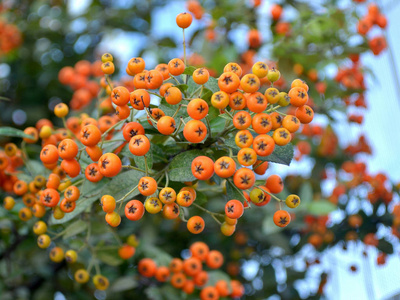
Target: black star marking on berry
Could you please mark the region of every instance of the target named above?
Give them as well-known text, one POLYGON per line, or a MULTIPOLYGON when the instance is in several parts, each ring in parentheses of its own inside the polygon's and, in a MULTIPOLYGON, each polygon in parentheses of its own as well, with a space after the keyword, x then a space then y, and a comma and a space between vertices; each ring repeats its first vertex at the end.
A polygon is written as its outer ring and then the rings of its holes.
POLYGON ((189 193, 190 194, 185 194, 183 197, 185 201, 185 202, 189 202, 191 199, 191 194, 189 193))
POLYGON ((245 116, 241 115, 242 116, 239 116, 237 120, 239 121, 237 122, 241 125, 244 125, 246 123, 246 119, 245 116))
POLYGON ((177 68, 178 68, 180 64, 178 60, 177 59, 174 63, 174 67, 177 68))
POLYGON ((247 184, 245 185, 249 184, 249 183, 251 179, 251 178, 246 175, 243 176, 245 177, 241 177, 241 184, 247 184))
POLYGON ((64 143, 62 146, 61 144, 60 151, 61 152, 62 152, 66 150, 64 143))
POLYGON ((306 114, 311 116, 312 114, 311 110, 307 108, 306 109, 306 114))
POLYGON ((198 68, 197 74, 199 75, 203 75, 204 73, 204 68, 200 68, 199 70, 198 68))
POLYGON ((143 190, 147 190, 148 188, 148 183, 144 181, 142 181, 140 185, 141 189, 143 190))
POLYGON ((243 135, 239 135, 239 140, 241 143, 246 144, 249 138, 246 134, 241 134, 243 135))
POLYGON ((204 170, 204 169, 201 164, 200 165, 196 165, 195 168, 195 172, 201 174, 204 170))
POLYGON ((242 99, 239 97, 235 97, 237 98, 234 98, 233 102, 235 106, 240 106, 242 103, 242 99))
POLYGON ((258 104, 263 104, 264 102, 264 98, 262 96, 258 96, 256 97, 257 103, 258 104))
POLYGON ((200 114, 204 112, 202 111, 205 111, 205 107, 202 106, 204 105, 200 105, 197 109, 198 110, 200 114))
POLYGON ((90 134, 87 130, 86 128, 83 133, 83 138, 88 139, 90 135, 90 134))
POLYGON ((89 169, 89 175, 92 176, 96 176, 96 175, 98 171, 97 172, 96 168, 93 167, 89 169))
POLYGON ((292 119, 292 120, 296 125, 298 122, 298 121, 297 117, 293 116, 292 119))
POLYGON ((116 92, 115 92, 113 97, 116 99, 117 99, 121 96, 116 92))
POLYGON ((67 196, 70 197, 71 197, 73 192, 71 191, 73 190, 69 189, 66 191, 67 196))
POLYGON ((135 213, 137 209, 134 205, 132 205, 128 208, 128 212, 131 213, 135 213))
POLYGON ((252 85, 256 84, 256 80, 254 78, 250 77, 247 82, 248 84, 252 86, 252 85))
POLYGON ((203 134, 204 130, 199 126, 197 130, 195 132, 199 135, 197 136, 201 136, 203 134))
POLYGON ((107 61, 105 64, 105 67, 109 67, 110 65, 109 61, 108 63, 107 61))
POLYGON ((139 77, 139 81, 145 81, 146 80, 146 76, 144 75, 140 75, 139 77))
POLYGON ((137 144, 135 145, 140 146, 140 143, 144 143, 143 142, 142 138, 136 138, 133 143, 134 145, 137 144))
POLYGON ((264 194, 259 194, 258 196, 259 202, 265 201, 264 200, 264 194))
POLYGON ((175 124, 172 120, 170 126, 170 127, 175 129, 175 124))
POLYGON ((251 154, 247 153, 245 155, 244 153, 243 160, 247 162, 250 160, 251 160, 251 154))
POLYGON ((307 95, 302 91, 300 91, 302 90, 298 91, 298 97, 303 98, 307 95))
POLYGON ((299 199, 296 197, 294 197, 291 202, 295 205, 299 202, 299 199))
POLYGON ((140 100, 136 98, 133 99, 133 103, 135 106, 139 106, 140 102, 140 100))
POLYGON ((268 67, 264 64, 263 63, 259 64, 260 69, 265 69, 268 67))
POLYGON ((276 90, 270 90, 269 93, 270 96, 274 97, 279 94, 278 93, 276 90))
POLYGON ((237 66, 233 65, 231 67, 232 72, 233 71, 238 71, 238 70, 237 66))
POLYGON ((172 192, 168 191, 165 191, 162 196, 167 200, 171 199, 172 197, 172 192))
POLYGON ((269 119, 263 118, 260 124, 264 127, 266 127, 270 125, 270 122, 267 120, 269 119))
POLYGON ((229 205, 228 207, 227 205, 227 210, 229 213, 233 213, 234 211, 234 205, 229 205))
POLYGON ((288 137, 288 133, 285 131, 280 131, 280 137, 282 137, 286 139, 288 137))
POLYGON ((176 214, 180 213, 179 212, 178 208, 175 204, 173 210, 173 212, 176 214))
POLYGON ((223 78, 223 80, 227 86, 230 82, 234 82, 233 81, 230 75, 226 76, 223 78))
POLYGON ((152 201, 151 199, 151 203, 150 201, 151 205, 153 205, 154 207, 158 207, 159 206, 159 202, 155 199, 153 199, 152 201))
POLYGON ((43 151, 43 155, 46 156, 48 151, 48 148, 45 148, 43 151))
POLYGON ((258 145, 257 145, 259 150, 265 150, 265 149, 267 146, 268 145, 263 142, 265 141, 260 141, 262 142, 258 143, 258 145))
POLYGON ((146 80, 150 83, 153 77, 151 74, 148 74, 146 79, 148 79, 146 80))
POLYGON ((229 163, 228 163, 225 161, 221 161, 219 164, 221 169, 228 169, 229 167, 229 163))
POLYGON ((139 63, 142 61, 140 59, 136 58, 134 58, 133 61, 135 63, 139 63))
POLYGON ((222 100, 223 96, 221 93, 219 93, 215 95, 215 100, 220 101, 222 100))
POLYGON ((108 164, 111 163, 106 159, 104 159, 101 164, 101 167, 104 169, 106 169, 108 164))
POLYGON ((160 66, 160 71, 163 72, 167 71, 167 67, 163 66, 161 68, 160 66))
POLYGON ((135 130, 132 129, 129 133, 131 137, 132 137, 138 134, 138 132, 139 131, 135 130))
POLYGON ((66 201, 65 206, 65 208, 69 209, 73 206, 72 205, 70 201, 66 201))
POLYGON ((49 203, 51 202, 52 198, 52 196, 48 194, 47 193, 44 197, 44 202, 49 203))
POLYGON ((200 223, 196 223, 194 227, 194 230, 197 231, 201 230, 202 228, 202 224, 200 223))
POLYGON ((282 224, 283 225, 287 223, 288 222, 286 217, 280 217, 279 224, 282 224))

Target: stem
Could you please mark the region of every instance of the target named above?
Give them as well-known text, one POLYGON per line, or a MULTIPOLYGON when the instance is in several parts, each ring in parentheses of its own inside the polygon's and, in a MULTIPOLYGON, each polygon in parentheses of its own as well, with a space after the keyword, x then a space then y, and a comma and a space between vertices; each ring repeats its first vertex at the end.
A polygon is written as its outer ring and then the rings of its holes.
POLYGON ((201 88, 201 90, 200 90, 198 98, 202 98, 201 97, 204 87, 204 85, 202 85, 201 88))
POLYGON ((211 216, 221 227, 222 224, 216 217, 215 215, 211 214, 211 216))
POLYGON ((167 171, 165 171, 166 182, 165 187, 168 187, 169 181, 169 177, 167 171))
POLYGON ((284 201, 280 199, 271 193, 265 190, 262 186, 258 186, 258 188, 259 188, 264 191, 264 192, 268 194, 273 198, 279 202, 283 202, 284 201))
POLYGON ((213 216, 213 215, 216 216, 223 217, 226 215, 218 213, 217 213, 210 211, 195 203, 191 204, 196 207, 201 210, 202 210, 207 213, 213 216))
POLYGON ((154 95, 162 99, 163 97, 162 96, 158 94, 153 92, 147 91, 149 94, 154 95))
POLYGON ((128 196, 129 198, 129 195, 133 193, 138 187, 138 185, 135 187, 126 194, 120 199, 116 201, 116 203, 124 201, 128 196))
POLYGON ((244 200, 246 203, 247 201, 247 200, 244 195, 243 192, 244 191, 239 190, 234 184, 231 180, 232 179, 228 179, 227 181, 233 188, 237 190, 244 200))
POLYGON ((179 85, 181 84, 179 81, 174 75, 170 74, 168 75, 173 79, 174 79, 178 86, 179 85))
POLYGON ((147 172, 139 168, 129 165, 122 165, 122 168, 127 168, 131 169, 145 173, 147 172))
POLYGON ((184 57, 184 61, 185 67, 187 63, 186 58, 186 48, 185 37, 185 33, 184 29, 182 30, 183 34, 183 45, 184 57))
POLYGON ((175 112, 172 117, 173 118, 177 115, 179 111, 182 106, 182 104, 180 104, 175 112))
POLYGON ((113 86, 108 74, 105 74, 105 78, 107 83, 109 86, 112 92, 113 89, 113 86))
POLYGON ((181 117, 178 127, 176 128, 178 129, 176 129, 174 134, 170 136, 173 137, 175 140, 176 135, 178 134, 182 124, 183 122, 181 117))

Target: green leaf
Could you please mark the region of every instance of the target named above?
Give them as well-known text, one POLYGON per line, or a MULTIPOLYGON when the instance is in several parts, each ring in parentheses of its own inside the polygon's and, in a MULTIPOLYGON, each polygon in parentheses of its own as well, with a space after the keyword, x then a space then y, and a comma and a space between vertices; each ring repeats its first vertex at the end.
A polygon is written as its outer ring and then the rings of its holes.
POLYGON ((32 138, 32 136, 25 133, 21 130, 15 128, 2 126, 0 129, 0 136, 16 137, 25 138, 32 138))
POLYGON ((168 37, 164 38, 158 41, 158 46, 164 47, 175 48, 176 46, 176 45, 175 41, 168 37))
POLYGON ((140 250, 140 252, 144 253, 147 257, 154 259, 158 266, 168 266, 172 259, 172 256, 160 248, 157 247, 147 243, 141 243, 140 250))
POLYGON ((211 119, 210 124, 213 137, 214 136, 223 131, 225 127, 225 122, 226 122, 225 118, 221 117, 219 117, 217 118, 211 119))
POLYGON ((194 91, 199 88, 199 85, 194 82, 192 77, 190 77, 188 81, 188 86, 187 93, 188 95, 192 95, 194 91))
POLYGON ((326 200, 321 200, 317 201, 312 201, 307 207, 307 211, 311 214, 319 216, 326 215, 333 211, 337 209, 337 206, 330 202, 326 200))
POLYGON ((229 290, 231 290, 230 282, 231 280, 229 276, 224 272, 219 270, 215 270, 215 271, 208 271, 209 279, 206 285, 207 286, 215 286, 215 285, 219 280, 223 280, 227 282, 229 290))
POLYGON ((67 222, 73 219, 84 211, 93 204, 96 200, 100 199, 101 193, 104 188, 110 183, 109 179, 104 178, 104 179, 97 183, 93 183, 87 180, 85 180, 80 188, 80 197, 77 201, 76 209, 70 213, 65 214, 63 218, 58 220, 51 216, 50 223, 53 224, 62 224, 67 222))
MULTIPOLYGON (((114 199, 118 199, 122 197, 131 190, 138 185, 140 178, 144 176, 144 173, 139 171, 133 170, 127 170, 129 171, 122 172, 113 178, 107 186, 107 187, 103 189, 102 194, 108 194, 113 195, 114 199)), ((140 193, 137 189, 130 195, 131 198, 140 193)))
MULTIPOLYGON (((143 170, 145 170, 145 160, 144 156, 134 156, 134 160, 137 167, 143 170)), ((153 158, 151 150, 146 154, 147 162, 147 166, 150 171, 153 165, 153 158)), ((150 146, 153 147, 153 146, 154 145, 150 146)))
POLYGON ((206 203, 208 202, 208 198, 204 193, 196 191, 196 196, 195 203, 198 205, 202 206, 206 203))
POLYGON ((169 172, 168 174, 171 181, 177 181, 181 182, 192 181, 196 180, 192 173, 191 168, 191 163, 196 157, 204 155, 204 152, 200 150, 189 150, 191 151, 186 151, 178 155, 173 158, 170 164, 169 172))
MULTIPOLYGON (((293 145, 290 143, 284 146, 280 146, 276 145, 274 150, 272 154, 268 156, 258 156, 259 160, 272 162, 287 165, 289 166, 291 161, 293 158, 294 154, 294 150, 293 145)), ((232 148, 234 155, 236 155, 240 149, 239 148, 236 144, 233 136, 225 141, 225 144, 231 148, 232 148)))
POLYGON ((107 249, 101 250, 100 248, 100 250, 96 252, 96 257, 103 262, 111 266, 117 266, 123 263, 123 260, 119 257, 118 253, 118 249, 107 249))
POLYGON ((226 182, 226 189, 227 195, 229 200, 235 199, 240 201, 242 202, 247 201, 244 196, 243 192, 238 189, 234 184, 232 181, 228 180, 226 182))
POLYGON ((208 89, 213 93, 214 93, 220 90, 220 89, 218 85, 218 80, 215 78, 210 76, 208 81, 204 84, 204 87, 208 89))
POLYGON ((184 84, 180 84, 175 86, 177 87, 177 88, 183 92, 186 92, 184 91, 188 90, 188 85, 184 84))
POLYGON ((307 205, 313 200, 313 190, 310 182, 309 181, 305 181, 300 188, 299 195, 301 203, 300 206, 307 205))
POLYGON ((110 291, 113 292, 121 292, 133 289, 133 288, 137 287, 138 284, 136 280, 134 280, 132 276, 123 276, 125 277, 120 277, 114 281, 110 288, 110 291))
POLYGON ((194 71, 196 70, 196 68, 192 66, 187 66, 189 67, 186 67, 183 73, 183 74, 192 76, 194 71))
POLYGON ((393 254, 393 245, 389 242, 384 239, 380 239, 378 244, 377 249, 387 254, 393 254))
POLYGON ((74 236, 78 235, 78 234, 83 232, 86 231, 87 227, 87 223, 82 220, 78 220, 67 226, 65 230, 67 232, 63 235, 63 239, 67 239, 74 236))

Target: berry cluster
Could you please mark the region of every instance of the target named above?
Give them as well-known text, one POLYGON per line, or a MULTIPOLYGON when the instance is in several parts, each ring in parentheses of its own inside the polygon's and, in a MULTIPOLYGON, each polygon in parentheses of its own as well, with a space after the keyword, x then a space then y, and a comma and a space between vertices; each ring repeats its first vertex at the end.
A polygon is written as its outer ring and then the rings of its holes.
POLYGON ((220 269, 224 262, 224 258, 221 252, 214 250, 210 250, 207 244, 203 242, 195 242, 189 248, 191 256, 183 260, 179 258, 173 258, 170 262, 168 266, 157 266, 156 262, 150 258, 144 258, 139 261, 138 266, 138 272, 143 276, 149 278, 153 277, 159 282, 163 283, 169 281, 171 285, 177 289, 181 289, 186 294, 193 294, 196 288, 200 290, 200 300, 216 300, 224 297, 237 298, 243 296, 244 292, 244 288, 240 282, 236 280, 227 281, 223 279, 219 280, 213 285, 207 285, 209 278, 209 271, 205 269, 215 270, 220 269))

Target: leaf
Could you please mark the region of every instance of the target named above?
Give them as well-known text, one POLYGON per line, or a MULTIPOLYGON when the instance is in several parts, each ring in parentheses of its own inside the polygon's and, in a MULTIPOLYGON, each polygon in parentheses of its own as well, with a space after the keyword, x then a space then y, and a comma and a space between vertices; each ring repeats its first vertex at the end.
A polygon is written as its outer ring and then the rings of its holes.
POLYGON ((389 242, 384 239, 380 239, 378 244, 377 249, 387 254, 393 254, 393 245, 389 242))
POLYGON ((226 190, 229 201, 230 200, 234 199, 238 200, 242 202, 247 201, 244 196, 243 192, 238 189, 233 183, 232 181, 228 180, 226 182, 226 190))
MULTIPOLYGON (((259 160, 272 162, 287 165, 289 166, 291 161, 293 158, 294 154, 294 150, 293 145, 290 143, 284 146, 280 146, 276 145, 274 150, 272 154, 268 156, 258 156, 259 160)), ((225 140, 225 144, 231 148, 232 148, 234 155, 238 154, 239 148, 234 141, 234 137, 225 140)))
MULTIPOLYGON (((129 171, 122 172, 113 178, 107 186, 102 192, 102 194, 108 194, 113 195, 114 199, 118 199, 122 197, 128 192, 138 185, 140 178, 144 176, 144 173, 139 171, 133 170, 127 170, 129 171)), ((134 196, 139 194, 139 191, 136 189, 130 196, 130 200, 134 196)))
POLYGON ((313 199, 313 190, 310 182, 306 181, 302 184, 302 185, 299 192, 299 195, 301 203, 300 206, 304 205, 308 205, 313 199))
POLYGON ((208 81, 204 84, 204 87, 208 89, 213 93, 214 93, 220 90, 220 89, 218 85, 218 80, 215 78, 210 76, 208 81))
POLYGON ((196 196, 195 203, 198 205, 202 206, 206 203, 208 202, 208 198, 204 193, 196 191, 196 196))
POLYGON ((125 277, 121 277, 115 280, 111 286, 110 289, 111 292, 121 292, 133 289, 133 288, 137 287, 138 283, 134 280, 132 276, 123 276, 125 277))
POLYGON ((206 285, 207 286, 215 286, 215 285, 219 280, 223 280, 227 282, 228 284, 229 290, 231 290, 231 288, 230 284, 231 280, 229 276, 224 272, 219 270, 215 270, 215 271, 208 271, 209 279, 206 285))
POLYGON ((82 220, 78 220, 67 226, 65 230, 67 232, 63 235, 63 239, 67 239, 74 236, 78 235, 78 234, 83 232, 86 231, 87 227, 87 223, 82 220))
POLYGON ((194 71, 196 70, 196 68, 192 66, 187 66, 189 67, 186 67, 183 73, 183 74, 192 76, 194 71))
POLYGON ((313 201, 307 205, 307 211, 311 214, 319 216, 326 215, 333 211, 337 209, 336 205, 335 205, 330 202, 326 200, 321 200, 317 201, 313 201))
POLYGON ((188 90, 188 85, 186 84, 180 84, 175 86, 177 87, 177 88, 183 92, 186 92, 184 91, 188 90))
MULTIPOLYGON (((137 167, 143 170, 145 170, 145 160, 144 156, 134 156, 134 160, 137 167)), ((147 166, 149 170, 152 168, 153 164, 153 158, 151 150, 146 154, 147 164, 147 166)), ((154 145, 150 146, 153 147, 153 146, 154 145)))
POLYGON ((213 137, 214 136, 223 131, 225 127, 225 124, 226 120, 222 117, 217 117, 219 118, 215 118, 211 119, 210 124, 213 137))
POLYGON ((77 204, 75 210, 70 213, 65 214, 63 218, 58 220, 51 216, 50 223, 53 224, 62 224, 67 222, 71 220, 83 212, 97 200, 99 199, 102 191, 111 181, 107 179, 104 179, 97 183, 93 183, 87 180, 85 180, 80 189, 81 194, 79 199, 77 200, 77 204))
POLYGON ((158 266, 168 266, 172 259, 172 256, 160 248, 157 247, 147 243, 141 243, 140 250, 143 253, 148 257, 154 259, 158 266))
POLYGON ((176 46, 176 43, 170 38, 168 37, 166 37, 158 41, 158 46, 173 48, 177 47, 176 46))
POLYGON ((171 162, 168 174, 171 181, 177 181, 181 182, 192 181, 196 180, 192 173, 191 168, 191 163, 196 157, 204 155, 204 152, 200 150, 189 150, 191 151, 186 151, 174 157, 171 162))
POLYGON ((16 137, 25 138, 32 138, 32 136, 25 133, 21 130, 15 128, 2 126, 0 129, 0 136, 16 137))
POLYGON ((111 266, 117 266, 123 263, 123 260, 119 257, 117 249, 109 249, 101 250, 100 248, 100 250, 96 252, 96 257, 103 262, 111 266))
POLYGON ((262 225, 262 231, 264 235, 268 235, 276 233, 281 231, 282 229, 282 228, 275 225, 273 220, 273 216, 272 214, 268 214, 263 220, 262 225))
POLYGON ((192 95, 194 91, 196 91, 199 87, 199 85, 195 83, 192 77, 190 77, 187 83, 188 85, 187 93, 188 95, 192 95))

